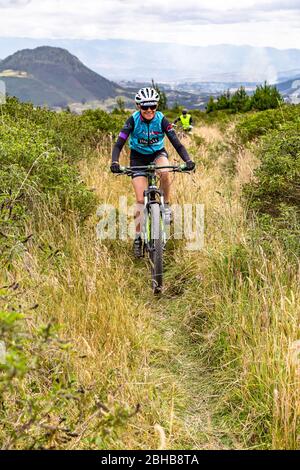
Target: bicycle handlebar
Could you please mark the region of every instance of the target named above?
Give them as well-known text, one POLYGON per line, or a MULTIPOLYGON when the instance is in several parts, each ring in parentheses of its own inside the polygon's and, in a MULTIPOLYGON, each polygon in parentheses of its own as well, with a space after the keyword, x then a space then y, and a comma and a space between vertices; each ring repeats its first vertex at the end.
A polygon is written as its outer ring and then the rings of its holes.
POLYGON ((160 169, 168 169, 169 171, 176 172, 187 172, 192 171, 187 169, 185 164, 181 164, 183 165, 176 165, 160 166, 152 165, 142 166, 124 167, 120 167, 121 173, 118 174, 125 174, 129 175, 133 173, 135 171, 144 171, 153 172, 160 169))

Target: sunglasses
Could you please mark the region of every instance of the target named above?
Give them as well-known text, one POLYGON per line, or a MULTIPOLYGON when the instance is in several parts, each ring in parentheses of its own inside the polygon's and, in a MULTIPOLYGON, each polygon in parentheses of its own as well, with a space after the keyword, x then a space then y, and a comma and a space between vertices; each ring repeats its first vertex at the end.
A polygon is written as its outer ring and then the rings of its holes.
POLYGON ((157 105, 140 105, 140 106, 142 110, 146 110, 150 109, 151 110, 155 110, 157 109, 157 105))

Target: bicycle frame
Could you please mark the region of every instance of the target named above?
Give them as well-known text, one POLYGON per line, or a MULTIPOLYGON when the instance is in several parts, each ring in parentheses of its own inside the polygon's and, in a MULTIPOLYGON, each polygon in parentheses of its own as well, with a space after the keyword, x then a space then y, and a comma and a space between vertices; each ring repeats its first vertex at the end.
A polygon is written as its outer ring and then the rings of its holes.
POLYGON ((134 171, 143 171, 147 172, 148 186, 144 193, 144 218, 143 229, 142 233, 145 246, 147 251, 151 251, 151 247, 149 245, 150 240, 149 231, 150 229, 147 225, 149 222, 150 205, 154 203, 159 203, 162 220, 162 229, 163 233, 164 243, 165 244, 167 240, 166 230, 165 229, 164 206, 164 196, 162 191, 157 186, 157 181, 158 175, 156 174, 157 170, 167 170, 173 172, 183 172, 187 171, 184 165, 177 166, 173 165, 163 166, 157 166, 154 164, 146 166, 130 167, 121 167, 122 173, 131 176, 134 174, 134 171))
POLYGON ((163 242, 166 243, 167 239, 165 228, 164 211, 164 196, 162 191, 157 186, 157 175, 154 173, 149 173, 147 177, 148 179, 148 188, 144 192, 144 210, 143 233, 143 237, 145 246, 147 251, 151 251, 150 241, 151 239, 151 229, 150 206, 152 204, 159 204, 162 221, 163 242))
POLYGON ((164 198, 163 191, 157 187, 157 170, 166 170, 174 172, 188 172, 185 165, 177 166, 158 166, 154 165, 134 167, 121 167, 121 174, 125 174, 130 176, 134 176, 134 171, 146 171, 148 182, 148 186, 144 193, 144 217, 142 233, 144 248, 149 254, 152 276, 152 284, 153 292, 157 293, 161 292, 163 281, 163 253, 167 239, 166 227, 164 213, 164 198))

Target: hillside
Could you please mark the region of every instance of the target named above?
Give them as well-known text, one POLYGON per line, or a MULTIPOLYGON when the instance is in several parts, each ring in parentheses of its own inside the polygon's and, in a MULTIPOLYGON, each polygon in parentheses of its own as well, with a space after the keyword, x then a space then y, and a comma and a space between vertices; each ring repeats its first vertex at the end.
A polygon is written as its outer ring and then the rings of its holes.
MULTIPOLYGON (((105 78, 87 67, 75 56, 60 47, 41 46, 34 49, 24 49, 13 54, 0 62, 0 79, 5 82, 8 94, 17 97, 23 101, 29 101, 36 105, 46 105, 52 108, 61 108, 68 105, 74 112, 81 112, 87 108, 102 108, 110 111, 115 107, 117 97, 122 97, 127 108, 134 108, 134 103, 133 99, 137 89, 151 81, 123 80, 116 83, 105 78)), ((177 103, 190 109, 204 109, 211 94, 214 98, 221 92, 229 89, 234 90, 243 84, 250 94, 257 83, 248 80, 253 76, 244 69, 243 75, 244 81, 231 81, 240 74, 234 72, 227 74, 223 72, 223 81, 187 81, 183 83, 180 79, 181 73, 176 73, 177 81, 171 79, 169 83, 160 83, 160 87, 165 91, 170 108, 177 103)), ((217 61, 223 50, 228 52, 224 55, 231 58, 233 71, 235 67, 232 63, 240 64, 241 56, 240 48, 215 46, 209 50, 210 66, 213 66, 213 60, 217 61)), ((288 102, 299 103, 299 88, 296 79, 279 83, 278 87, 288 102)), ((142 59, 136 54, 130 58, 130 70, 133 71, 135 62, 139 64, 139 69, 143 70, 142 59)), ((118 65, 122 63, 123 59, 120 55, 120 51, 127 52, 121 48, 119 52, 111 52, 111 57, 117 58, 118 65)), ((101 61, 106 54, 105 49, 97 53, 97 61, 101 61)), ((201 63, 201 75, 207 65, 200 54, 199 59, 201 63)), ((268 72, 263 72, 264 68, 261 63, 261 74, 265 73, 264 78, 268 77, 268 72)), ((253 53, 251 48, 245 48, 244 54, 253 53)), ((289 52, 289 57, 297 56, 297 51, 289 52)), ((275 52, 270 50, 270 57, 276 56, 275 52)), ((151 74, 157 75, 156 70, 151 68, 151 74)), ((183 64, 183 72, 187 71, 186 64, 183 64)), ((136 76, 139 77, 139 71, 135 70, 136 76)), ((195 67, 195 59, 190 66, 195 67)), ((195 49, 188 52, 198 53, 195 49)), ((112 42, 112 51, 116 44, 112 42)), ((170 51, 165 50, 166 57, 170 51)), ((151 56, 153 51, 147 50, 151 56)), ((293 69, 291 76, 297 71, 293 69)), ((79 49, 80 55, 83 49, 79 49)), ((283 63, 287 66, 287 60, 283 63)), ((289 73, 285 71, 284 76, 289 73)), ((87 58, 91 62, 91 57, 87 58)))
MULTIPOLYGON (((81 63, 78 58, 61 48, 43 46, 32 50, 28 49, 19 51, 0 62, 0 79, 6 82, 7 94, 18 97, 21 101, 30 102, 36 105, 46 105, 52 108, 69 106, 73 110, 80 112, 89 107, 98 107, 112 110, 116 105, 116 98, 121 96, 127 107, 134 108, 133 98, 138 88, 145 86, 145 82, 137 83, 129 83, 125 87, 108 80, 94 72, 81 63)), ((198 94, 174 90, 167 86, 165 90, 170 107, 179 102, 183 105, 192 109, 202 107, 208 101, 209 95, 203 92, 200 97, 198 94)))
POLYGON ((37 105, 47 104, 51 107, 56 106, 65 106, 73 102, 100 101, 104 101, 110 98, 115 98, 120 95, 126 95, 126 91, 121 87, 91 70, 87 67, 76 57, 64 49, 44 46, 32 50, 28 49, 19 51, 8 57, 0 62, 0 78, 5 81, 8 94, 13 95, 19 98, 23 101, 30 101, 37 105))

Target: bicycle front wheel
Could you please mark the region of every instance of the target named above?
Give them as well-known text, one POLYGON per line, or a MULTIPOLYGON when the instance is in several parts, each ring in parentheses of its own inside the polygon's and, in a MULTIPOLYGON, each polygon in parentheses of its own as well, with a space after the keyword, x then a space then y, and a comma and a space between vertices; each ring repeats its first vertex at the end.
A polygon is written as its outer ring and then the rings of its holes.
POLYGON ((163 240, 162 219, 160 211, 160 207, 158 203, 154 203, 156 204, 151 204, 151 230, 150 253, 151 270, 152 278, 152 288, 154 293, 157 293, 161 292, 163 283, 163 240))

